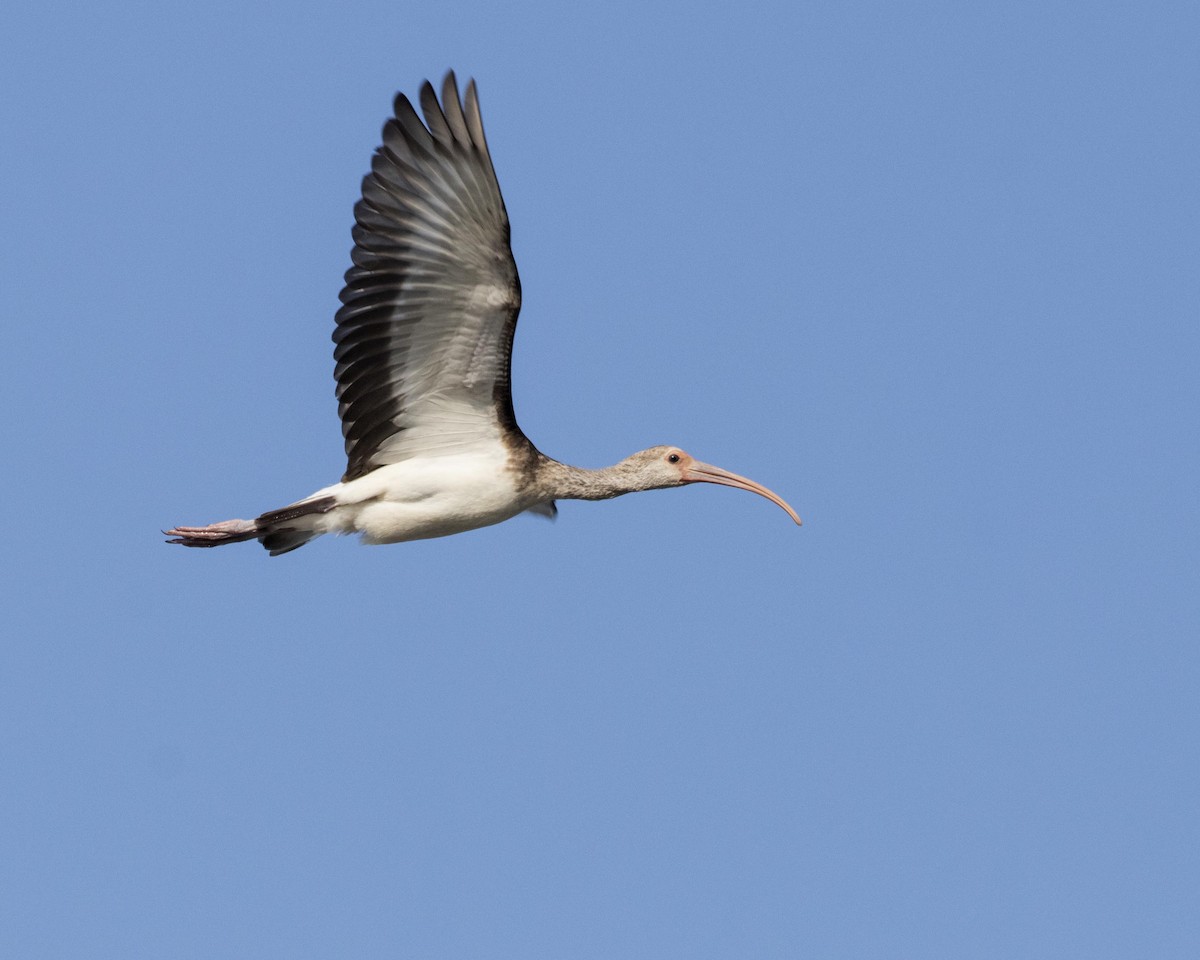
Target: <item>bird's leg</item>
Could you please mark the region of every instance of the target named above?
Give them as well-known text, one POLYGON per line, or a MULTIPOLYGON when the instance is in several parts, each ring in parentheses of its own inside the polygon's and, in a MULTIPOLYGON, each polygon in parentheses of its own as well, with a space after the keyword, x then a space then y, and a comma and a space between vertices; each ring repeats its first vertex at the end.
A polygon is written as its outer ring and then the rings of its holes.
POLYGON ((197 527, 181 526, 163 532, 173 538, 169 542, 192 547, 212 547, 232 542, 236 542, 254 538, 257 534, 256 522, 252 520, 234 519, 197 527))

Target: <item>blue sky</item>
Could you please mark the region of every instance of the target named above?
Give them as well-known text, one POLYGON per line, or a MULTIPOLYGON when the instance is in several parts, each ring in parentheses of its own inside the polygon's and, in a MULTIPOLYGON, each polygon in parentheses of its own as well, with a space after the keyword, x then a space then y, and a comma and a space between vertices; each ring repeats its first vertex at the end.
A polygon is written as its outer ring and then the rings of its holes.
POLYGON ((1192 957, 1200 934, 1197 482, 1199 18, 1189 4, 744 3, 155 5, 98 3, 9 10, 0 37, 0 271, 9 336, 5 368, 8 527, 1 548, 7 628, 0 655, 0 954, 13 957, 874 958, 1192 957), (450 68, 477 79, 525 293, 514 366, 516 414, 535 444, 555 458, 595 467, 663 442, 770 485, 806 519, 800 530, 766 500, 711 486, 563 506, 555 525, 531 517, 440 541, 374 548, 328 537, 278 560, 252 545, 209 552, 163 546, 161 527, 261 513, 335 480, 343 469, 328 336, 350 244, 351 209, 392 96, 450 68))

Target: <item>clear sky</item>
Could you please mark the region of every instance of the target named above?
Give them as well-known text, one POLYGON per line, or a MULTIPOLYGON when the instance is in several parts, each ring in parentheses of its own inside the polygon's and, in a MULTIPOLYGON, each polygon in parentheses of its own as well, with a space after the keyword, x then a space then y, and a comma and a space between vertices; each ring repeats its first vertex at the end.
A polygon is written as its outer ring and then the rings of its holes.
POLYGON ((0 648, 0 956, 16 958, 647 958, 1194 958, 1200 937, 1200 584, 1198 554, 1200 15, 1187 3, 493 3, 99 3, 9 8, 0 31, 0 281, 5 319, 4 635, 0 648), (595 467, 663 442, 776 488, 806 519, 800 530, 766 500, 711 486, 563 505, 556 524, 532 517, 440 541, 371 548, 329 537, 276 560, 253 544, 207 552, 164 546, 161 527, 257 515, 336 480, 344 467, 328 342, 356 196, 392 96, 450 68, 477 80, 525 292, 514 370, 516 414, 535 444, 555 458, 595 467))

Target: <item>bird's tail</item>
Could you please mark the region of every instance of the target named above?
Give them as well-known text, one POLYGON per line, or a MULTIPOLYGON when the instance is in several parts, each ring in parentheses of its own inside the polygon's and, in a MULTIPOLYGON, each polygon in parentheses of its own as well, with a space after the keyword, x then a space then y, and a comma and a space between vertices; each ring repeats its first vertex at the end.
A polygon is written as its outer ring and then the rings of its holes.
POLYGON ((298 548, 321 534, 311 519, 326 513, 336 506, 335 497, 322 497, 298 502, 274 511, 269 511, 252 520, 229 520, 198 527, 179 526, 163 532, 170 538, 167 542, 189 547, 206 548, 257 539, 274 557, 298 548))

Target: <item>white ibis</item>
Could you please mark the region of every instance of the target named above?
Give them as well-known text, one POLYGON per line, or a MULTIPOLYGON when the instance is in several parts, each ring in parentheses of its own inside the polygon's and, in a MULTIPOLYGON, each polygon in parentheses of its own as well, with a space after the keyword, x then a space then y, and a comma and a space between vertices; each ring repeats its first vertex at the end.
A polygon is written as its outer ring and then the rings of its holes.
POLYGON ((510 389, 510 356, 521 299, 519 279, 510 246, 510 226, 486 142, 474 80, 461 101, 453 72, 444 79, 441 103, 429 81, 420 90, 424 124, 405 95, 398 95, 355 208, 354 247, 334 331, 337 394, 348 465, 342 480, 292 504, 249 520, 230 520, 199 527, 180 526, 167 531, 171 543, 207 548, 256 538, 274 556, 294 550, 319 535, 360 533, 364 543, 380 544, 443 536, 501 522, 525 511, 554 517, 556 499, 602 500, 633 492, 708 481, 754 492, 778 504, 798 525, 802 521, 782 498, 754 481, 698 461, 674 446, 653 446, 603 470, 580 469, 543 456, 516 424, 510 389))

